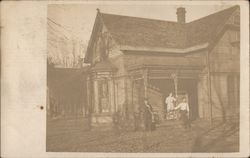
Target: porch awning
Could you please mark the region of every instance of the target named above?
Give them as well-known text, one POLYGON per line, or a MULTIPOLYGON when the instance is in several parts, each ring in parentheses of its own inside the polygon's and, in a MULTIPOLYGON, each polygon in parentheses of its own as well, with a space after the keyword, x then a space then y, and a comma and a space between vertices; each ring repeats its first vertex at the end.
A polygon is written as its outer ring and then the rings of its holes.
POLYGON ((206 64, 204 58, 195 57, 197 58, 178 57, 174 57, 164 58, 161 59, 157 58, 157 60, 152 57, 150 61, 150 58, 142 58, 142 60, 138 60, 133 64, 127 65, 127 69, 129 73, 129 74, 134 77, 132 78, 139 79, 143 78, 143 73, 146 73, 142 70, 147 70, 147 76, 151 79, 158 79, 163 78, 161 79, 168 78, 172 78, 171 75, 173 74, 177 74, 179 79, 180 78, 197 78, 199 74, 201 74, 206 64))
POLYGON ((153 57, 151 58, 143 58, 138 60, 137 59, 135 63, 130 63, 127 66, 128 71, 145 68, 156 69, 180 69, 191 69, 195 70, 204 68, 206 64, 205 58, 195 58, 177 57, 171 57, 158 59, 154 59, 153 57))

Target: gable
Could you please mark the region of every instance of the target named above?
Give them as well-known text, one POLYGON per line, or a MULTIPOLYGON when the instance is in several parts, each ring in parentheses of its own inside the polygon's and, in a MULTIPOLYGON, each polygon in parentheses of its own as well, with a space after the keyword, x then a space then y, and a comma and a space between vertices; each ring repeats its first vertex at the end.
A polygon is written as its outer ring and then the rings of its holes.
POLYGON ((236 10, 240 8, 238 6, 234 6, 219 12, 209 15, 205 17, 191 22, 187 24, 187 46, 190 46, 195 45, 200 43, 209 42, 213 41, 222 30, 228 20, 232 15, 235 11, 236 10))
POLYGON ((93 63, 98 62, 102 60, 103 56, 105 56, 106 51, 105 44, 105 39, 104 39, 105 37, 104 36, 107 31, 107 30, 103 24, 102 28, 100 28, 97 32, 95 40, 93 43, 92 50, 93 48, 93 55, 92 60, 91 62, 93 63))
POLYGON ((239 36, 239 30, 227 28, 228 29, 225 29, 223 34, 214 47, 211 51, 210 53, 211 61, 210 66, 211 64, 211 72, 239 72, 240 70, 240 49, 238 45, 234 45, 234 42, 238 40, 239 36))
POLYGON ((216 47, 220 42, 223 37, 224 35, 225 37, 226 32, 231 31, 229 30, 233 30, 238 33, 234 35, 236 39, 233 42, 232 40, 230 45, 239 45, 240 36, 240 28, 239 24, 236 24, 235 22, 240 20, 240 9, 241 8, 237 7, 236 8, 232 13, 228 19, 226 20, 224 25, 219 29, 218 30, 216 34, 212 39, 211 37, 210 47, 209 45, 209 50, 212 51, 214 47, 216 47))
POLYGON ((116 42, 113 38, 110 32, 107 28, 105 24, 104 25, 103 20, 100 13, 98 11, 98 13, 95 20, 94 26, 92 32, 87 49, 84 60, 85 63, 90 63, 95 64, 93 63, 99 62, 106 59, 109 56, 113 54, 113 49, 118 46, 117 45, 116 42))
POLYGON ((240 8, 238 7, 233 13, 229 19, 227 20, 226 24, 234 25, 239 26, 240 24, 240 8))

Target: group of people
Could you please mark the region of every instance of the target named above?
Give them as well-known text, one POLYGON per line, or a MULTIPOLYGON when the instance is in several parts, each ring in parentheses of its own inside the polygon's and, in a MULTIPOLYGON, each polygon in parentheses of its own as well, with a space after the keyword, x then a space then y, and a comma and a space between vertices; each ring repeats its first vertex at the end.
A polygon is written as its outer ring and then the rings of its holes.
MULTIPOLYGON (((134 113, 134 127, 135 131, 139 130, 142 127, 144 127, 145 131, 152 131, 156 129, 157 117, 153 111, 153 109, 147 98, 145 98, 144 101, 143 105, 139 106, 139 107, 138 111, 134 113)), ((175 111, 175 112, 179 111, 180 117, 180 121, 181 119, 185 128, 190 128, 191 126, 190 120, 189 117, 189 106, 187 101, 185 97, 181 100, 181 102, 176 105, 177 101, 177 100, 173 95, 171 92, 168 97, 167 97, 165 101, 166 105, 167 113, 169 113, 175 111)), ((113 116, 113 121, 115 130, 117 131, 121 130, 122 127, 124 122, 122 122, 122 119, 121 114, 118 110, 118 112, 115 112, 113 116)))
MULTIPOLYGON (((158 119, 154 112, 152 107, 149 103, 147 99, 146 100, 145 98, 143 103, 134 114, 134 122, 133 127, 134 125, 134 130, 137 131, 143 129, 146 131, 152 131, 156 129, 156 123, 158 119)), ((125 127, 127 129, 125 126, 128 125, 124 120, 120 111, 119 110, 113 114, 113 123, 115 131, 119 132, 120 131, 125 127)))
POLYGON ((167 108, 167 113, 170 113, 174 111, 179 110, 180 116, 180 120, 182 120, 183 124, 184 127, 186 128, 190 128, 191 126, 190 120, 189 117, 189 106, 187 101, 185 97, 183 97, 182 101, 177 105, 175 106, 176 101, 177 101, 175 97, 174 97, 172 93, 171 92, 167 98, 166 98, 165 102, 167 107, 166 110, 167 108))

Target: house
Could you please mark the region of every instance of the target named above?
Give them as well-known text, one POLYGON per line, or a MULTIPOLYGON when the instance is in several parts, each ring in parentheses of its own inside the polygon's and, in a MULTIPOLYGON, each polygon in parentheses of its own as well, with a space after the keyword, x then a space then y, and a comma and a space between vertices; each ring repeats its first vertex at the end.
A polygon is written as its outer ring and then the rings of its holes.
POLYGON ((92 116, 92 123, 107 123, 112 121, 112 114, 119 110, 129 119, 133 119, 133 113, 138 110, 139 106, 143 104, 143 99, 148 98, 153 107, 153 109, 159 113, 161 119, 164 119, 165 108, 164 99, 171 91, 178 97, 187 97, 190 107, 190 116, 192 119, 201 118, 208 119, 238 116, 239 112, 239 87, 240 65, 240 6, 233 6, 226 9, 193 21, 186 23, 185 16, 186 11, 184 7, 177 8, 177 22, 116 15, 103 13, 98 9, 91 37, 88 46, 84 61, 91 65, 90 72, 87 81, 88 101, 92 116))

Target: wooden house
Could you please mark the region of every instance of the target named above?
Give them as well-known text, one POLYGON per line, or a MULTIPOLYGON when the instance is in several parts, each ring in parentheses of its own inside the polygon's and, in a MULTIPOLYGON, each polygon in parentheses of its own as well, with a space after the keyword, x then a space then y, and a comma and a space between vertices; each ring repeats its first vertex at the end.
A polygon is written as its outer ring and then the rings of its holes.
POLYGON ((206 119, 231 117, 239 115, 239 87, 240 65, 240 6, 233 6, 226 9, 193 21, 187 23, 185 15, 186 11, 183 7, 177 9, 177 22, 116 15, 103 13, 98 10, 85 58, 85 63, 91 64, 90 73, 87 80, 88 102, 93 123, 107 123, 112 121, 112 114, 116 111, 120 111, 125 115, 127 119, 133 118, 133 113, 138 110, 144 98, 148 98, 153 107, 153 109, 159 113, 161 119, 164 118, 165 105, 164 101, 168 93, 172 92, 178 96, 188 96, 190 108, 190 115, 191 119, 202 118, 206 119))

